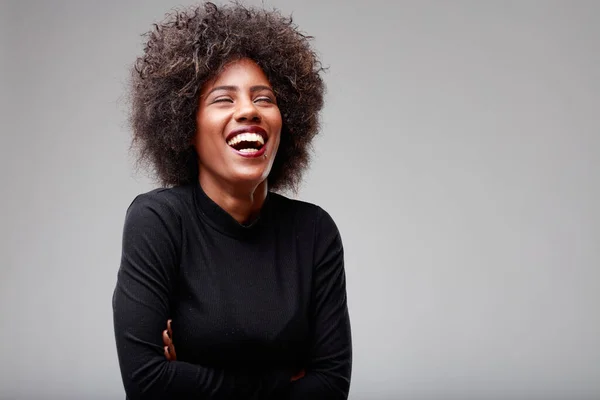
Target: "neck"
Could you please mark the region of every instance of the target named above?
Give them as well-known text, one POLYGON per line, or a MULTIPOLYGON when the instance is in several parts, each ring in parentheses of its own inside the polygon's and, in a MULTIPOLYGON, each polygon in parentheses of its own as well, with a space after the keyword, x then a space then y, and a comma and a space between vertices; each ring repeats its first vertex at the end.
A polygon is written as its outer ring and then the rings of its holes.
POLYGON ((200 171, 199 178, 200 185, 207 196, 241 224, 248 223, 257 217, 267 197, 268 188, 266 179, 258 184, 243 186, 233 185, 222 182, 216 180, 208 174, 204 174, 200 171))

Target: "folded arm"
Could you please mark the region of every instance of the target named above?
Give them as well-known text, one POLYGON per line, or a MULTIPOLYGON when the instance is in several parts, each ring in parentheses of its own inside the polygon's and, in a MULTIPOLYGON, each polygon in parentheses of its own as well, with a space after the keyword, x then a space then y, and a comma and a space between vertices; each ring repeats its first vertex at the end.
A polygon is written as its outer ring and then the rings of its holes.
POLYGON ((179 361, 169 361, 165 358, 161 334, 170 315, 170 307, 178 262, 181 239, 180 221, 167 202, 148 196, 139 196, 129 207, 124 225, 122 256, 116 287, 113 296, 113 319, 118 358, 123 382, 128 399, 259 399, 266 398, 290 384, 291 371, 232 373, 227 371, 179 361))
POLYGON ((313 282, 312 325, 311 353, 305 376, 290 385, 287 396, 289 400, 309 399, 313 400, 324 399, 330 400, 347 399, 350 387, 352 363, 352 346, 350 322, 347 303, 343 247, 339 232, 334 222, 326 212, 321 210, 322 215, 318 226, 316 255, 313 282))

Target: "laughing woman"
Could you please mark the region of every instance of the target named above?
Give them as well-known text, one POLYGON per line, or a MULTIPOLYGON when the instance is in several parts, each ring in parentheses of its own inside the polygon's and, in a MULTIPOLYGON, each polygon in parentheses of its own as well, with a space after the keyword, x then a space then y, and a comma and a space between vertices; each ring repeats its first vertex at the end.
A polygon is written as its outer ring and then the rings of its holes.
POLYGON ((346 399, 349 392, 352 362, 351 330, 347 306, 343 248, 339 231, 328 213, 316 205, 287 198, 275 191, 296 187, 308 162, 308 149, 319 128, 318 116, 323 104, 323 84, 320 65, 307 40, 290 21, 276 12, 250 9, 237 5, 219 7, 211 3, 172 13, 148 35, 144 51, 133 69, 131 91, 133 139, 141 160, 156 173, 162 187, 135 197, 127 211, 124 226, 121 263, 113 296, 114 329, 119 363, 127 399, 346 399), (162 340, 168 320, 172 335, 162 340), (165 355, 164 342, 172 350, 165 355))

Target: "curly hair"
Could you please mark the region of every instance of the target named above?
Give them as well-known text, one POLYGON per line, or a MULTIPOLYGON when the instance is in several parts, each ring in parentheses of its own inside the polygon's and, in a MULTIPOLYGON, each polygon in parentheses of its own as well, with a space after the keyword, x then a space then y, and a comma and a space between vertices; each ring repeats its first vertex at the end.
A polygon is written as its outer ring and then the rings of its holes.
POLYGON ((172 11, 164 20, 143 36, 147 38, 142 55, 136 59, 132 72, 129 90, 131 106, 130 122, 133 133, 132 147, 136 149, 139 162, 151 168, 163 186, 185 185, 198 178, 197 154, 191 143, 196 133, 196 116, 200 91, 204 83, 219 74, 227 63, 240 58, 250 58, 262 68, 274 89, 283 122, 279 148, 268 178, 269 189, 296 189, 310 160, 309 151, 312 140, 319 131, 319 114, 322 107, 325 87, 320 74, 324 69, 308 42, 313 38, 300 32, 291 17, 285 17, 275 10, 269 11, 246 7, 236 2, 226 7, 210 3, 172 11))

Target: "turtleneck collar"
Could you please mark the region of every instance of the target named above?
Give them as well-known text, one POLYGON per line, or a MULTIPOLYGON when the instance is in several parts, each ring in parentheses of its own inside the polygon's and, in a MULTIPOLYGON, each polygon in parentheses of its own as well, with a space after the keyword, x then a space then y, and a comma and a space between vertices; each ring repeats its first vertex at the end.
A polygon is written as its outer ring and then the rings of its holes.
POLYGON ((268 192, 260 212, 258 216, 251 222, 247 224, 241 224, 210 198, 204 191, 199 182, 194 183, 194 200, 202 218, 214 228, 223 233, 229 236, 238 237, 256 233, 264 223, 270 206, 271 193, 268 192))

